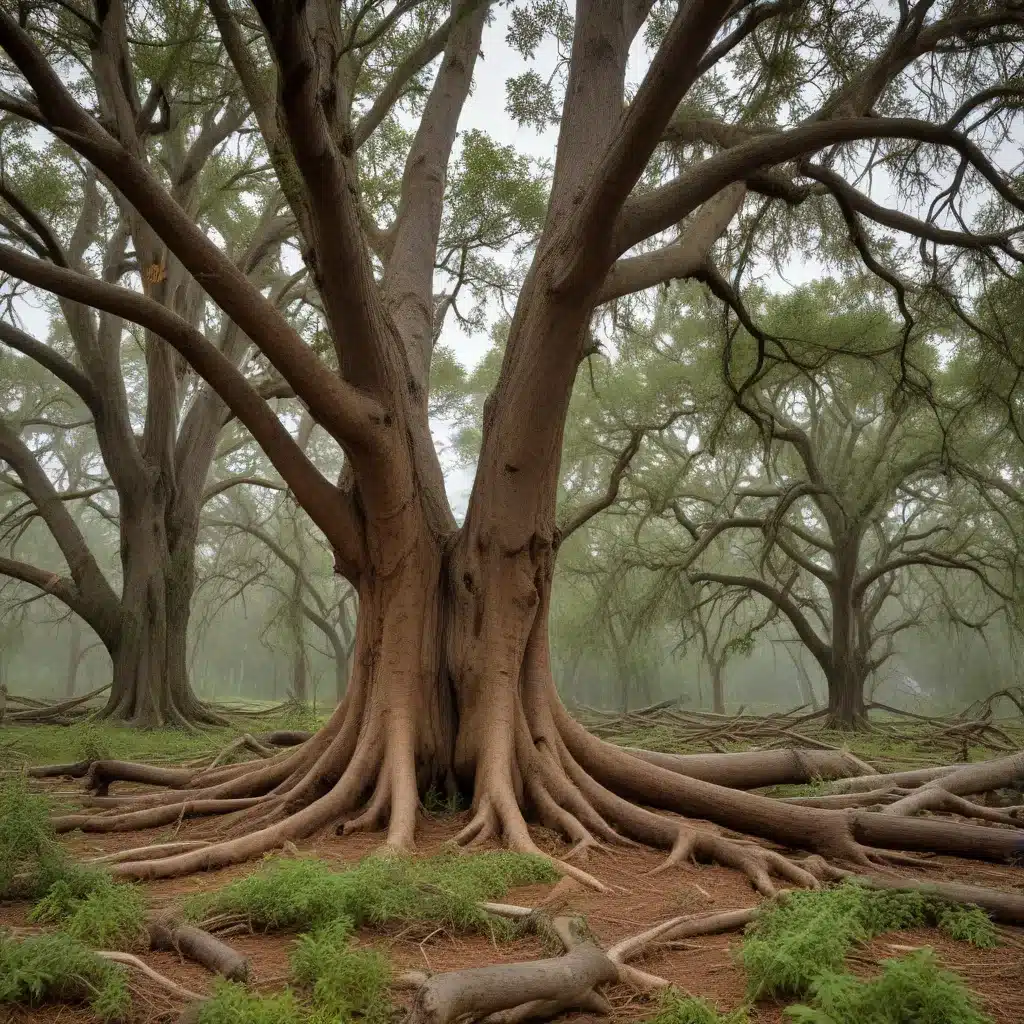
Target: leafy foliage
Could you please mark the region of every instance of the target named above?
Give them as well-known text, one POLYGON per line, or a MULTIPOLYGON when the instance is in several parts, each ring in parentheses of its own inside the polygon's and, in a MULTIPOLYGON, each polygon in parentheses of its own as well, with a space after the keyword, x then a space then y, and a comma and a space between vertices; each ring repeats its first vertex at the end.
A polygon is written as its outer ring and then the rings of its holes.
POLYGON ((662 995, 657 1015, 648 1019, 647 1024, 748 1024, 749 1016, 743 1007, 729 1013, 721 1013, 710 1003, 704 999, 683 994, 674 989, 668 989, 662 995))
POLYGON ((985 948, 996 945, 995 929, 980 908, 957 906, 924 893, 903 891, 877 891, 850 883, 820 892, 792 892, 760 916, 749 928, 741 954, 752 996, 791 994, 801 996, 813 989, 819 978, 840 971, 847 954, 853 946, 883 933, 915 927, 937 926, 950 936, 985 948))
POLYGON ((31 896, 45 891, 59 876, 64 869, 64 858, 49 820, 49 808, 45 800, 28 792, 21 780, 10 780, 0 785, 0 897, 31 896))
POLYGON ((202 1004, 198 1015, 197 1024, 299 1024, 305 1019, 301 1008, 293 993, 289 991, 267 996, 251 992, 242 985, 230 982, 219 982, 216 987, 213 996, 202 1004))
POLYGON ((146 900, 137 886, 117 883, 101 871, 78 868, 67 871, 51 885, 45 895, 33 908, 29 918, 37 922, 58 924, 66 933, 84 944, 103 949, 124 949, 133 947, 145 939, 146 900))
POLYGON ((925 949, 905 958, 884 961, 882 976, 864 982, 849 974, 826 972, 817 978, 812 986, 813 1006, 796 1006, 787 1008, 786 1015, 799 1024, 971 1024, 990 1024, 990 1018, 981 1012, 974 997, 957 976, 940 968, 931 949, 925 949))
POLYGON ((340 918, 308 934, 300 936, 291 957, 291 967, 296 983, 308 989, 317 1012, 332 1021, 344 1022, 356 1015, 367 1024, 381 1024, 389 1018, 392 1008, 387 992, 391 971, 387 958, 377 951, 355 947, 351 940, 351 925, 346 919, 340 918))
POLYGON ((131 1001, 124 969, 97 956, 69 935, 58 933, 30 937, 20 940, 7 938, 0 934, 0 1003, 18 1003, 36 1006, 46 1002, 88 1002, 93 1011, 104 1021, 121 1020, 128 1014, 131 1001))
POLYGON ((367 858, 351 869, 338 872, 319 859, 275 859, 250 875, 214 893, 197 895, 188 901, 185 911, 196 920, 214 914, 233 913, 245 918, 254 930, 285 930, 303 927, 319 928, 342 919, 355 928, 364 923, 427 922, 457 931, 493 930, 500 926, 480 909, 479 902, 503 897, 511 887, 556 880, 555 872, 544 858, 498 851, 471 857, 448 853, 422 861, 396 856, 367 858))

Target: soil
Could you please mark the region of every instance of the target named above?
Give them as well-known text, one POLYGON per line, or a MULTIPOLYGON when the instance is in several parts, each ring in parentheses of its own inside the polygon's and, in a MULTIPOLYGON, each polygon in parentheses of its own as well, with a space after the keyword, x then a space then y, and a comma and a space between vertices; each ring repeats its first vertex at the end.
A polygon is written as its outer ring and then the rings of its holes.
MULTIPOLYGON (((652 877, 649 873, 664 855, 641 847, 592 854, 585 867, 612 889, 605 895, 566 881, 559 884, 558 906, 584 914, 597 938, 606 946, 675 915, 709 913, 754 906, 760 899, 738 872, 712 865, 677 869, 652 877)), ((906 952, 892 947, 932 946, 943 964, 964 977, 996 1024, 1018 1024, 1024 1020, 1024 929, 1003 929, 1008 940, 996 950, 982 950, 949 940, 932 930, 885 935, 858 952, 857 968, 906 952)), ((396 968, 441 971, 548 956, 539 939, 529 937, 498 945, 482 936, 363 929, 358 940, 386 951, 396 968)), ((701 937, 676 948, 657 950, 635 965, 667 979, 684 991, 707 998, 725 1012, 742 1004, 746 978, 735 957, 742 938, 740 934, 701 937)), ((254 988, 269 992, 286 984, 291 936, 273 935, 234 936, 227 941, 250 958, 254 988)), ((904 874, 936 880, 961 881, 1007 889, 1024 889, 1024 874, 1016 867, 971 863, 936 856, 926 869, 900 869, 904 874)), ((185 837, 203 829, 201 821, 180 828, 107 835, 72 833, 63 838, 69 853, 80 859, 185 837)), ((173 906, 190 893, 221 885, 254 869, 251 863, 188 877, 145 883, 152 909, 173 906)), ((380 834, 335 835, 332 831, 296 845, 300 852, 340 863, 357 861, 379 847, 380 834)), ((182 1006, 135 973, 132 978, 138 1024, 175 1020, 182 1006)), ((211 974, 171 953, 147 953, 142 956, 154 968, 190 990, 206 994, 214 987, 211 974)), ((86 1010, 62 1005, 31 1009, 0 1007, 0 1023, 83 1024, 96 1021, 86 1010)), ((436 853, 467 823, 468 813, 423 820, 417 834, 419 853, 436 853)), ((616 1020, 633 1021, 654 1015, 653 1003, 622 986, 608 993, 616 1020)), ((551 898, 553 886, 531 886, 512 891, 504 901, 533 907, 551 898)), ((782 1024, 783 1004, 761 1002, 749 1013, 752 1024, 782 1024)), ((24 926, 28 904, 0 904, 0 925, 24 926)), ((566 850, 554 836, 539 834, 540 847, 563 856, 566 850)), ((564 1019, 582 1022, 595 1019, 579 1013, 564 1019)))

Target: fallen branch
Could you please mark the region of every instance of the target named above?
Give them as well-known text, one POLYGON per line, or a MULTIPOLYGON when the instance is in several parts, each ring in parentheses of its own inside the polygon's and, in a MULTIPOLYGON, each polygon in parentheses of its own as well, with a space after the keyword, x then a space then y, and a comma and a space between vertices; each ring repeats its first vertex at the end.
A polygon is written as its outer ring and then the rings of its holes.
POLYGON ((200 964, 211 972, 233 981, 244 981, 248 979, 250 968, 248 959, 222 940, 199 928, 171 919, 152 921, 148 926, 151 948, 155 950, 172 950, 200 964))
POLYGON ((202 996, 183 987, 156 971, 135 955, 128 953, 113 951, 96 951, 97 956, 107 960, 129 966, 138 971, 167 991, 181 999, 192 1001, 203 1000, 202 996))

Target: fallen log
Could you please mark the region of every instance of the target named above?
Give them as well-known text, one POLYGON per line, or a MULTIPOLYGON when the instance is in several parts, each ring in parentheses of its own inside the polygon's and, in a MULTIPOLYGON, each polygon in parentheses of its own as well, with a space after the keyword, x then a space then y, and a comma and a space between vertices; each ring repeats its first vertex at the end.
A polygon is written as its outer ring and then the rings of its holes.
POLYGON ((242 982, 248 979, 250 968, 249 960, 228 944, 208 932, 194 926, 172 919, 157 919, 150 922, 148 927, 151 949, 175 952, 200 964, 212 973, 217 974, 229 980, 242 982))

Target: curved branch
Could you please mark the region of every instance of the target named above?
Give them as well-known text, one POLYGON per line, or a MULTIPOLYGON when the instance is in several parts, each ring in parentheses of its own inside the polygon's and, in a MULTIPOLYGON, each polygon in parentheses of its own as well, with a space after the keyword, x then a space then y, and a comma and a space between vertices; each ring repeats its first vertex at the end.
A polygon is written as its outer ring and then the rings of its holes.
POLYGON ((89 377, 50 347, 4 321, 0 321, 0 340, 11 348, 34 360, 59 379, 76 393, 94 416, 99 416, 102 410, 102 398, 89 377))
POLYGON ((690 581, 716 583, 723 586, 744 588, 760 594, 777 607, 790 621, 801 640, 823 667, 831 661, 831 649, 821 640, 795 602, 785 593, 757 577, 706 572, 689 574, 690 581))
POLYGON ((85 599, 72 580, 54 573, 20 561, 0 556, 0 574, 26 583, 58 599, 91 626, 109 648, 116 640, 116 633, 111 632, 111 623, 107 614, 85 599))
MULTIPOLYGON (((142 294, 37 260, 0 244, 0 269, 75 301, 90 305, 148 328, 168 342, 212 386, 250 432, 300 502, 349 565, 359 561, 352 539, 358 535, 355 525, 344 513, 345 503, 338 489, 324 478, 291 437, 286 428, 234 364, 197 330, 162 304, 142 294)), ((326 369, 322 375, 337 381, 326 369)))
POLYGON ((0 44, 34 89, 50 130, 107 176, 137 210, 214 301, 259 347, 336 439, 352 451, 368 456, 379 442, 380 427, 386 416, 378 404, 329 370, 264 295, 204 233, 198 224, 175 202, 146 165, 106 132, 76 101, 25 30, 6 11, 0 10, 0 44))
POLYGON ((853 117, 807 123, 786 131, 762 135, 715 154, 662 187, 631 199, 621 208, 615 232, 614 251, 622 254, 645 239, 672 226, 727 186, 766 166, 782 163, 833 145, 870 139, 907 139, 952 148, 961 154, 989 183, 1004 200, 1016 208, 1024 210, 1024 201, 976 145, 963 134, 944 126, 912 118, 853 117))

